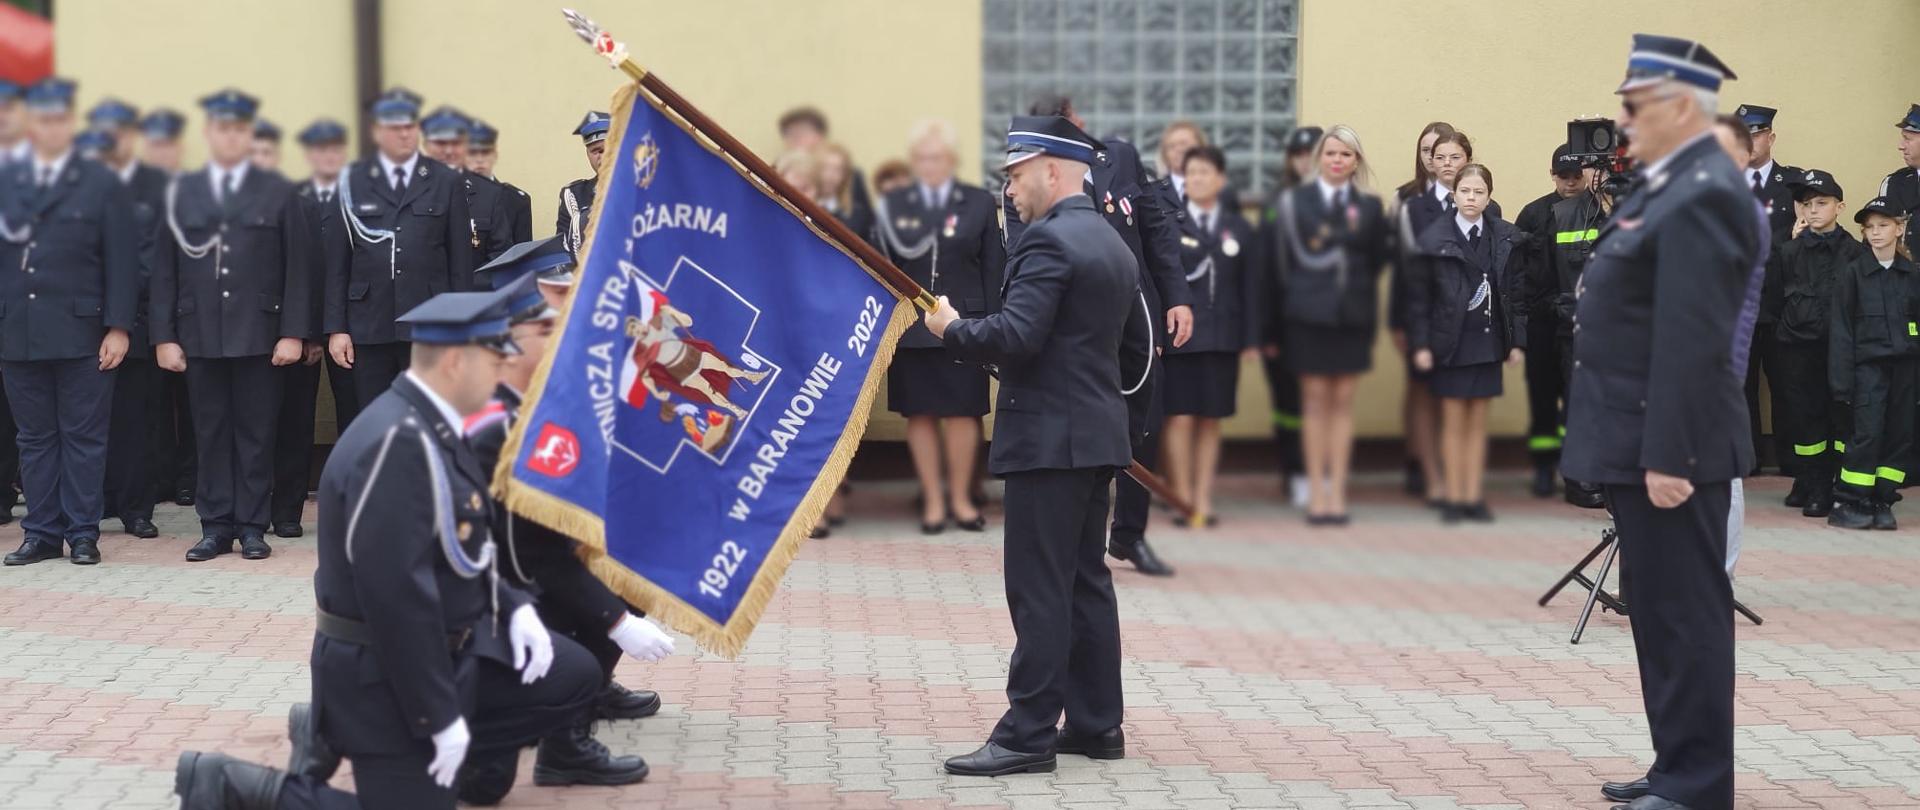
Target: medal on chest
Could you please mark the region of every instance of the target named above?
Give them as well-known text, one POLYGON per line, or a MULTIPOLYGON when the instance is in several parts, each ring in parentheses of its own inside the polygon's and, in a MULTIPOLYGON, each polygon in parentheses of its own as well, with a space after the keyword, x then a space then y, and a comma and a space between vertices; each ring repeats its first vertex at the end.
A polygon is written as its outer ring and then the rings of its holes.
MULTIPOLYGON (((1133 209, 1129 198, 1122 198, 1118 201, 1120 210, 1125 214, 1127 225, 1132 226, 1134 223, 1133 209)), ((1110 205, 1108 209, 1110 213, 1113 207, 1110 205)))
POLYGON ((1109 190, 1104 196, 1104 209, 1107 214, 1115 214, 1116 208, 1112 194, 1109 190))
POLYGON ((1238 255, 1240 251, 1240 246, 1237 240, 1235 240, 1231 234, 1226 234, 1223 238, 1221 246, 1222 253, 1229 257, 1234 257, 1238 255))
POLYGON ((945 238, 952 238, 956 235, 957 221, 957 214, 949 213, 945 220, 942 233, 945 238))

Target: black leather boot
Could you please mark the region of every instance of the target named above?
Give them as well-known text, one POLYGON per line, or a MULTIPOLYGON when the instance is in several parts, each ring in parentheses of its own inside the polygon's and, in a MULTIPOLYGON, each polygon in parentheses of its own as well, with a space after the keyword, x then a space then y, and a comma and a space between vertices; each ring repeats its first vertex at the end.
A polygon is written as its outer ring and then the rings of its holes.
POLYGON ((1783 504, 1791 508, 1805 508, 1808 504, 1808 493, 1806 483, 1796 478, 1788 494, 1784 499, 1783 504))
POLYGON ((1531 493, 1538 498, 1551 498, 1555 493, 1555 462, 1549 458, 1540 458, 1535 461, 1533 482, 1531 488, 1531 493))
POLYGON ((570 728, 550 734, 539 742, 534 770, 534 783, 541 786, 588 785, 618 786, 640 782, 649 774, 649 767, 640 756, 613 756, 606 747, 593 737, 590 724, 570 728))
POLYGON ((273 810, 288 774, 269 767, 237 760, 219 753, 184 751, 177 760, 174 791, 181 799, 182 810, 273 810))
POLYGON ((1834 497, 1832 485, 1813 482, 1806 485, 1806 502, 1802 508, 1801 512, 1803 516, 1815 518, 1826 518, 1834 509, 1834 497))
POLYGON ((289 713, 289 738, 292 748, 287 768, 288 773, 308 776, 324 781, 332 778, 341 763, 341 756, 330 748, 320 735, 312 714, 311 703, 297 703, 292 706, 289 713))
POLYGON ((1142 538, 1136 541, 1110 540, 1108 552, 1110 556, 1120 560, 1132 563, 1140 573, 1150 576, 1172 576, 1175 572, 1173 568, 1158 558, 1145 539, 1142 538))
POLYGON ((1873 528, 1875 505, 1869 501, 1844 501, 1837 505, 1827 517, 1828 525, 1838 528, 1863 530, 1873 528))
POLYGON ((461 803, 478 806, 492 806, 500 804, 511 790, 516 778, 520 753, 517 749, 508 754, 477 764, 470 756, 459 770, 456 780, 457 798, 461 803))
POLYGON ((1897 529, 1897 523, 1891 510, 1891 503, 1877 500, 1874 504, 1873 518, 1871 528, 1875 530, 1892 531, 1897 529))

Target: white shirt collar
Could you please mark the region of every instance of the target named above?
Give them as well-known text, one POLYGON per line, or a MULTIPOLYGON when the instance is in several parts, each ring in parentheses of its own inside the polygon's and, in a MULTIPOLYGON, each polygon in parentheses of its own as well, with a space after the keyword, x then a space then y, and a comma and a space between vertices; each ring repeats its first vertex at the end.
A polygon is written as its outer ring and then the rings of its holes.
POLYGON ((1675 157, 1702 140, 1712 137, 1712 133, 1710 129, 1700 133, 1686 141, 1658 160, 1644 167, 1642 177, 1653 178, 1659 176, 1672 161, 1675 157))
POLYGON ((1221 209, 1217 198, 1213 206, 1204 208, 1192 200, 1188 200, 1187 205, 1188 211, 1191 217, 1197 222, 1201 222, 1203 214, 1215 214, 1217 220, 1217 212, 1221 209))
POLYGON ((336 191, 339 181, 338 176, 332 183, 323 183, 316 176, 311 182, 312 187, 316 193, 321 193, 330 194, 336 191))
POLYGON ((1184 199, 1185 197, 1185 180, 1183 175, 1179 174, 1171 174, 1170 179, 1173 187, 1177 195, 1184 199))
POLYGON ((1776 161, 1771 160, 1759 167, 1748 169, 1746 173, 1750 183, 1755 171, 1759 172, 1760 183, 1763 187, 1771 183, 1776 161))
POLYGON ((951 202, 951 193, 954 182, 951 177, 938 186, 929 186, 923 183, 919 183, 920 192, 923 199, 935 202, 951 202))
POLYGON ((1878 263, 1885 269, 1890 269, 1894 263, 1894 260, 1888 259, 1890 260, 1879 261, 1878 263))
POLYGON ((137 160, 129 160, 126 164, 115 171, 123 183, 130 184, 137 170, 139 165, 137 160))
POLYGON ((207 164, 208 175, 216 199, 220 199, 227 188, 238 189, 244 182, 250 167, 250 161, 243 159, 231 168, 223 167, 213 161, 207 164), (229 180, 230 175, 233 179, 229 180))
POLYGON ((4 162, 10 163, 24 161, 31 157, 31 143, 23 136, 13 146, 6 148, 4 152, 0 152, 0 158, 4 158, 4 162))
POLYGON ((32 164, 36 182, 46 173, 46 169, 51 168, 53 177, 57 179, 64 171, 66 167, 71 161, 74 151, 70 149, 65 152, 50 162, 44 161, 35 153, 32 158, 32 164))
POLYGON ((378 159, 382 167, 383 174, 382 179, 391 183, 396 168, 403 169, 407 182, 411 184, 420 156, 416 151, 403 163, 396 163, 392 161, 383 153, 379 153, 378 159))
POLYGON ((1333 199, 1336 193, 1351 188, 1350 182, 1336 186, 1328 183, 1324 177, 1317 177, 1316 182, 1319 189, 1324 203, 1331 205, 1333 199))
POLYGON ((458 413, 454 407, 443 398, 419 376, 410 368, 405 374, 425 395, 438 411, 447 424, 457 430, 463 426, 464 418, 458 413))
POLYGON ((1477 226, 1481 228, 1483 236, 1486 230, 1484 213, 1480 221, 1476 222, 1470 221, 1461 214, 1456 211, 1455 218, 1456 225, 1463 238, 1468 236, 1470 229, 1477 226))
POLYGON ((1446 204, 1446 198, 1452 193, 1450 189, 1435 181, 1429 191, 1436 201, 1446 204))

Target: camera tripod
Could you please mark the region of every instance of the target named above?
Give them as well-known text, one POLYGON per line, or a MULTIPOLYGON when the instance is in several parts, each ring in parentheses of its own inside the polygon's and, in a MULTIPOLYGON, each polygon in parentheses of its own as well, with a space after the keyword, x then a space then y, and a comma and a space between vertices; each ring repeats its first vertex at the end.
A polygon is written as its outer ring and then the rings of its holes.
MULTIPOLYGON (((1604 583, 1617 557, 1619 548, 1617 527, 1609 525, 1602 532, 1601 541, 1597 544, 1538 600, 1537 604, 1543 607, 1570 583, 1577 583, 1588 590, 1588 595, 1570 638, 1570 644, 1579 644, 1596 604, 1623 616, 1628 615, 1629 605, 1618 596, 1605 590, 1604 583), (1596 574, 1590 579, 1584 571, 1595 559, 1605 555, 1596 574)), ((1733 604, 1734 610, 1757 626, 1763 624, 1763 618, 1735 598, 1733 604)))

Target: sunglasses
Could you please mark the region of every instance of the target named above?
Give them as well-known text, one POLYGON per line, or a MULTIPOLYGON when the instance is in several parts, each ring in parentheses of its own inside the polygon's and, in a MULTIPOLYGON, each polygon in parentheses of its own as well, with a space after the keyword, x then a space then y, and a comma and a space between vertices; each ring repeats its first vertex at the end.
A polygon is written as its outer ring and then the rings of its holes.
POLYGON ((1621 103, 1622 108, 1630 118, 1636 115, 1638 111, 1646 105, 1676 98, 1680 95, 1676 93, 1670 93, 1644 99, 1638 102, 1622 96, 1621 103))

